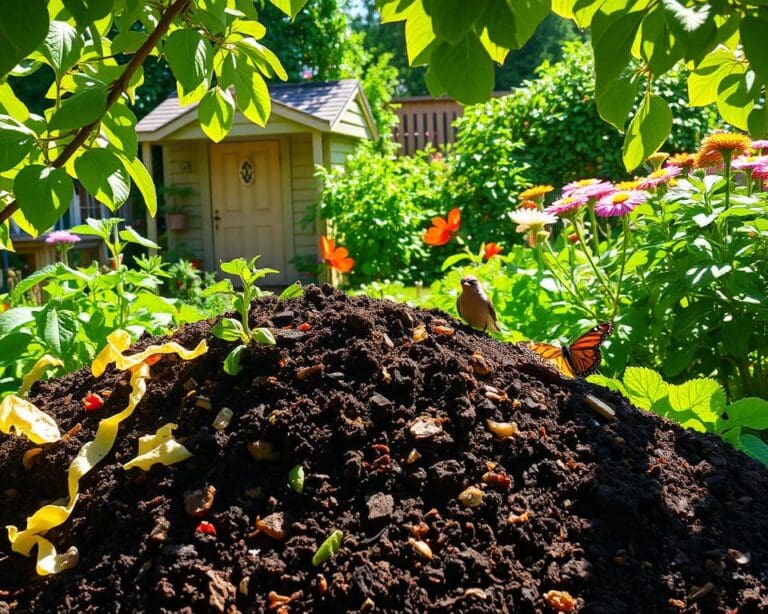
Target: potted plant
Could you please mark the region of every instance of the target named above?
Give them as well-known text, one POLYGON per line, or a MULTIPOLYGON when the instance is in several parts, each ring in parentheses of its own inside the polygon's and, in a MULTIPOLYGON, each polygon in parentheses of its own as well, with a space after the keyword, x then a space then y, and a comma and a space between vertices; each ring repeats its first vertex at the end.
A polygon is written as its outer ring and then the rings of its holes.
POLYGON ((167 229, 171 231, 184 231, 187 227, 187 213, 184 205, 180 200, 192 194, 192 188, 185 186, 160 186, 160 191, 164 200, 164 210, 167 229))

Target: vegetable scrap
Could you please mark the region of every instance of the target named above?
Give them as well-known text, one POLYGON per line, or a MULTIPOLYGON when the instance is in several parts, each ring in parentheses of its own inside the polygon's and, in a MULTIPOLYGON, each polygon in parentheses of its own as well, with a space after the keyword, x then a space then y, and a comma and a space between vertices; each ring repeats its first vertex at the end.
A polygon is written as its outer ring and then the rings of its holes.
POLYGON ((83 399, 82 403, 85 411, 89 413, 94 412, 102 408, 104 404, 104 400, 99 394, 93 393, 88 393, 83 399))
POLYGON ((209 535, 216 536, 217 534, 215 526, 211 523, 207 521, 202 521, 195 527, 195 532, 204 534, 209 535))
POLYGON ((54 419, 43 412, 30 402, 15 395, 9 395, 0 402, 0 432, 17 436, 25 436, 33 443, 42 444, 58 441, 61 437, 59 429, 54 419))
POLYGON ((470 486, 463 491, 458 495, 458 499, 461 504, 468 507, 477 507, 483 504, 484 492, 475 486, 470 486))
POLYGON ((314 555, 312 559, 312 565, 317 567, 330 559, 340 550, 343 539, 343 532, 339 530, 334 530, 332 534, 323 542, 314 555))
POLYGON ((138 455, 123 465, 123 469, 139 468, 147 472, 155 464, 159 463, 168 466, 188 459, 193 455, 184 445, 175 440, 172 433, 177 427, 176 423, 168 423, 158 428, 154 435, 146 435, 139 438, 138 449, 138 455))
POLYGON ((184 495, 184 505, 186 513, 192 517, 202 517, 207 515, 213 504, 216 492, 216 488, 212 485, 208 485, 205 487, 191 491, 187 491, 184 495))
POLYGON ((62 367, 65 365, 61 360, 47 354, 37 360, 28 373, 23 377, 21 386, 18 392, 19 396, 26 396, 34 383, 40 379, 48 368, 57 367, 62 367))
POLYGON ((304 486, 304 482, 305 478, 303 466, 299 464, 293 467, 289 472, 288 480, 291 487, 294 491, 300 494, 302 493, 304 486))
POLYGON ((576 604, 575 600, 567 591, 551 590, 544 593, 543 597, 546 604, 552 609, 566 614, 574 611, 576 604))

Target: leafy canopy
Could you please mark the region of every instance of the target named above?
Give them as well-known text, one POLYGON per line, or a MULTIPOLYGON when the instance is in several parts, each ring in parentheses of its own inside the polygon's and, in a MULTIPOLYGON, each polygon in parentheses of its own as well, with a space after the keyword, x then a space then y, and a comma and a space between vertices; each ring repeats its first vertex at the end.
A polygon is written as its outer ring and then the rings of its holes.
POLYGON ((377 0, 384 22, 405 22, 405 36, 410 65, 427 65, 426 83, 433 96, 445 93, 467 104, 487 100, 494 86, 493 62, 502 64, 509 50, 523 46, 550 11, 574 21, 580 28, 590 28, 595 62, 595 88, 597 105, 602 118, 625 132, 622 162, 632 171, 663 144, 673 127, 669 101, 652 92, 651 84, 682 61, 693 71, 688 81, 690 104, 697 106, 715 103, 724 120, 758 139, 768 134, 768 108, 765 101, 768 68, 768 7, 762 2, 731 3, 724 0, 695 1, 691 0, 474 0, 470 4, 459 0, 377 0), (633 108, 632 101, 642 92, 641 103, 633 108))
MULTIPOLYGON (((259 41, 267 34, 252 0, 167 0, 163 2, 143 0, 5 0, 0 9, 0 248, 12 249, 9 234, 9 219, 34 237, 47 230, 65 213, 73 194, 73 180, 78 179, 91 193, 114 212, 125 203, 133 183, 154 215, 158 202, 150 175, 137 157, 136 118, 131 107, 144 80, 143 65, 148 56, 164 57, 174 77, 181 105, 200 103, 196 110, 204 132, 214 141, 220 141, 229 133, 236 108, 257 125, 266 124, 271 107, 266 78, 288 78, 277 56, 259 41), (46 104, 41 114, 31 112, 15 93, 9 77, 15 77, 13 83, 39 79, 47 80, 46 104)), ((279 9, 293 18, 307 0, 270 0, 279 9)))

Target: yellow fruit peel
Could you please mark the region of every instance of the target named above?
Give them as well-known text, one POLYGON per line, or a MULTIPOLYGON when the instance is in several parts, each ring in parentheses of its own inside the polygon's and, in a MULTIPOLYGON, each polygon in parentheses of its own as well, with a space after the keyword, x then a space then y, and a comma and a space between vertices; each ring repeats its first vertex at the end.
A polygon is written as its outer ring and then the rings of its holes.
POLYGON ((194 350, 189 351, 175 343, 149 348, 140 355, 125 357, 121 354, 130 344, 130 337, 123 331, 117 331, 110 336, 109 344, 94 361, 91 372, 102 374, 109 362, 115 361, 119 369, 128 369, 139 366, 132 370, 130 381, 131 390, 126 408, 117 414, 100 421, 94 440, 83 446, 71 463, 68 472, 68 490, 69 502, 66 506, 51 504, 43 506, 28 518, 26 528, 20 531, 15 525, 6 525, 13 551, 29 557, 33 547, 38 546, 36 570, 40 576, 59 573, 74 566, 79 558, 76 548, 72 547, 62 554, 58 554, 54 545, 44 537, 47 531, 66 522, 79 498, 79 480, 109 454, 116 439, 120 423, 130 416, 145 394, 150 373, 150 366, 143 363, 147 356, 160 353, 176 353, 182 358, 187 360, 203 354, 208 348, 203 340, 194 350))
POLYGON ((123 465, 126 470, 136 467, 147 471, 155 464, 160 463, 167 466, 183 461, 191 457, 192 453, 184 446, 174 439, 172 432, 177 426, 176 424, 168 423, 158 429, 154 435, 148 435, 140 437, 138 446, 139 450, 139 455, 123 465))
POLYGON ((43 412, 30 402, 16 395, 11 395, 4 398, 0 404, 0 432, 15 436, 24 435, 32 442, 38 444, 55 442, 62 438, 59 429, 53 418, 43 412))
POLYGON ((60 360, 48 354, 47 354, 38 359, 30 371, 23 377, 21 386, 18 393, 21 396, 26 396, 33 384, 42 377, 46 369, 53 367, 63 367, 64 363, 60 360))
POLYGON ((123 352, 128 349, 131 343, 130 335, 125 330, 118 330, 108 335, 107 344, 92 362, 92 373, 96 378, 103 374, 109 363, 114 362, 116 367, 121 370, 127 370, 140 364, 152 356, 160 354, 177 354, 182 360, 191 360, 207 352, 207 345, 204 339, 192 350, 188 350, 175 342, 169 342, 159 345, 153 345, 134 355, 124 356, 123 352))

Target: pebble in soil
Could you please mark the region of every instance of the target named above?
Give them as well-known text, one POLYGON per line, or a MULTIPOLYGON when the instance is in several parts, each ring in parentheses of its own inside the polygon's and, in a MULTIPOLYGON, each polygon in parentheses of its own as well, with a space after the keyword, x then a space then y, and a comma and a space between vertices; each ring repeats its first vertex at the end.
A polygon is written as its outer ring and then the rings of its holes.
MULTIPOLYGON (((230 345, 211 337, 211 321, 183 327, 172 338, 189 348, 206 338, 210 352, 188 363, 168 356, 153 365, 147 394, 132 417, 122 425, 114 451, 81 482, 82 495, 69 521, 46 536, 62 551, 76 545, 80 564, 57 576, 37 577, 33 561, 12 552, 4 532, 0 539, 0 612, 139 609, 157 611, 316 611, 553 612, 560 607, 593 613, 768 611, 768 470, 715 437, 688 431, 630 406, 619 395, 577 380, 565 380, 525 348, 499 343, 436 311, 415 310, 401 304, 346 296, 326 287, 309 287, 303 297, 282 302, 270 296, 253 303, 251 324, 277 329, 277 347, 258 346, 244 358, 242 373, 232 378, 221 370, 230 345), (136 439, 170 421, 179 425, 174 435, 194 454, 188 461, 144 472, 120 467, 136 454, 136 439), (337 555, 316 567, 311 562, 318 548, 337 529, 344 537, 337 555), (617 412, 614 422, 597 415, 585 399, 593 393, 617 412), (302 492, 289 484, 289 472, 298 464, 305 470, 302 492)), ((17 524, 43 504, 66 496, 66 467, 82 445, 93 438, 98 420, 124 408, 128 391, 128 374, 111 369, 97 380, 86 370, 35 385, 30 399, 57 420, 63 433, 81 424, 66 441, 48 445, 24 467, 21 458, 34 444, 0 434, 0 525, 17 524), (91 391, 106 399, 99 412, 85 413, 80 400, 91 391)), ((144 338, 134 350, 154 342, 144 338)))

